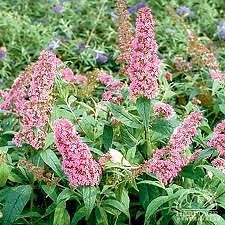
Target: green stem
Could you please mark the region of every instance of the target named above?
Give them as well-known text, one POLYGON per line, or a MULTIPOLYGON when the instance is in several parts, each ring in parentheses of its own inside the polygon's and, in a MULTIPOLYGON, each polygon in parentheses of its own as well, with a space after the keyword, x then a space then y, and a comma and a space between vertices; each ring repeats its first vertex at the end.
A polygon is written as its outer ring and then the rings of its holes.
POLYGON ((105 5, 106 1, 104 0, 97 16, 95 22, 95 24, 90 33, 88 40, 87 40, 85 45, 88 46, 96 29, 98 23, 102 13, 104 10, 105 5))
POLYGON ((151 135, 149 129, 145 128, 145 136, 146 150, 147 158, 150 158, 152 155, 154 151, 154 150, 153 146, 151 142, 152 142, 151 139, 151 135))

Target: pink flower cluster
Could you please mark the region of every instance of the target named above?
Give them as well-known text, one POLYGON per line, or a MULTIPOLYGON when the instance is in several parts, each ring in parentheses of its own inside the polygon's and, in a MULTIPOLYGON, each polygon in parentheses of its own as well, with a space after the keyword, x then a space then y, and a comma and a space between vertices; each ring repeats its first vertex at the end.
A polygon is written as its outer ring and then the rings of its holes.
POLYGON ((97 185, 100 181, 100 176, 102 172, 101 167, 93 158, 91 153, 87 145, 82 142, 78 134, 75 130, 72 123, 65 119, 59 119, 54 123, 54 127, 55 143, 58 150, 61 154, 63 159, 62 166, 65 173, 69 178, 70 184, 75 187, 80 186, 87 186, 92 185, 90 186, 97 185))
POLYGON ((159 72, 160 74, 160 69, 159 65, 160 61, 157 55, 157 51, 158 47, 155 40, 154 31, 154 20, 152 14, 151 9, 147 7, 139 9, 139 15, 136 22, 136 33, 135 37, 132 42, 130 49, 131 55, 128 68, 128 74, 131 82, 129 88, 131 98, 135 98, 138 96, 144 96, 151 99, 157 96, 158 92, 158 84, 157 79, 159 72))
POLYGON ((209 147, 213 147, 218 151, 221 156, 225 157, 225 120, 222 121, 218 124, 217 125, 214 129, 214 133, 213 137, 209 140, 208 145, 209 147))
POLYGON ((100 72, 98 76, 98 80, 104 85, 108 88, 107 89, 103 94, 102 98, 104 101, 108 101, 113 102, 116 104, 119 104, 123 98, 122 94, 121 93, 122 88, 124 85, 124 83, 118 80, 113 79, 113 77, 104 72, 100 72))
POLYGON ((162 117, 166 119, 171 119, 175 114, 175 112, 171 105, 164 103, 161 102, 154 104, 153 109, 154 114, 159 117, 162 117))
POLYGON ((190 156, 185 156, 184 150, 192 144, 192 139, 197 133, 197 129, 201 122, 203 118, 202 114, 198 112, 192 112, 183 122, 182 124, 175 129, 167 145, 164 147, 155 151, 152 158, 145 162, 143 166, 144 170, 149 173, 155 173, 157 177, 159 177, 164 184, 167 184, 173 180, 177 176, 184 166, 193 161, 195 157, 199 154, 200 150, 198 150, 190 156))
POLYGON ((68 82, 71 82, 77 85, 87 85, 87 81, 88 81, 86 76, 80 75, 74 75, 73 71, 69 68, 64 68, 60 70, 61 75, 64 80, 68 82))
POLYGON ((216 80, 221 81, 219 82, 225 81, 225 73, 222 72, 218 70, 212 70, 211 69, 210 74, 212 80, 216 80))
POLYGON ((218 157, 211 162, 213 166, 214 166, 218 169, 225 173, 225 159, 218 157))
POLYGON ((38 61, 30 65, 15 81, 6 97, 5 101, 1 104, 0 109, 11 110, 17 113, 21 120, 22 125, 22 129, 15 135, 13 141, 19 148, 24 141, 37 149, 42 147, 44 141, 46 136, 46 126, 48 122, 49 114, 52 108, 52 98, 51 94, 53 90, 54 81, 56 74, 56 70, 58 66, 62 64, 61 60, 56 57, 56 55, 49 51, 42 51, 39 56, 38 61))

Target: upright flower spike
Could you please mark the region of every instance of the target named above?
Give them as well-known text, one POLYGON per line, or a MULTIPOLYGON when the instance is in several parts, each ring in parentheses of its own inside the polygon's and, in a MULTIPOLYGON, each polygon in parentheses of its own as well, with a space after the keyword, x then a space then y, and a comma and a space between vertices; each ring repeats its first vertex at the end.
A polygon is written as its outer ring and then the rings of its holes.
POLYGON ((6 110, 11 110, 17 113, 21 120, 22 128, 14 137, 13 141, 19 148, 24 141, 37 149, 42 147, 44 141, 47 134, 45 130, 46 130, 46 124, 47 126, 49 114, 52 108, 52 98, 51 94, 53 89, 54 80, 56 75, 56 70, 58 66, 62 64, 61 60, 56 57, 56 55, 49 51, 42 51, 37 62, 30 65, 19 77, 14 83, 5 100, 1 105, 0 108, 6 110))
POLYGON ((68 177, 71 185, 75 187, 80 186, 92 186, 97 185, 100 181, 100 176, 102 172, 100 164, 99 164, 94 160, 88 147, 85 143, 82 142, 78 134, 75 130, 72 123, 65 119, 58 119, 54 124, 55 143, 58 150, 61 154, 63 159, 62 166, 65 173, 68 177))
POLYGON ((214 148, 219 152, 220 156, 225 157, 225 120, 222 120, 214 129, 214 133, 213 137, 209 140, 208 145, 209 147, 213 147, 214 148))
POLYGON ((133 39, 133 35, 132 26, 130 22, 130 17, 125 0, 118 0, 116 1, 117 11, 119 16, 117 20, 118 25, 118 42, 120 53, 120 54, 117 58, 117 62, 123 62, 125 65, 120 69, 120 73, 127 73, 127 65, 129 64, 130 58, 130 46, 133 39))
POLYGON ((167 184, 173 180, 179 173, 185 165, 194 160, 200 151, 199 149, 190 156, 186 156, 183 151, 190 146, 192 142, 193 137, 197 134, 197 129, 201 122, 203 118, 202 114, 198 112, 192 112, 184 122, 180 126, 175 129, 167 145, 164 147, 155 151, 152 158, 145 162, 143 166, 143 170, 149 173, 155 173, 158 178, 165 184, 167 184))
POLYGON ((130 50, 131 51, 131 55, 129 63, 128 72, 131 82, 129 88, 130 93, 130 97, 134 99, 140 96, 144 96, 150 99, 155 98, 158 93, 158 84, 157 79, 160 72, 160 68, 159 65, 160 61, 157 55, 157 51, 158 47, 156 41, 155 42, 154 27, 155 23, 152 15, 151 8, 146 7, 139 10, 139 15, 136 22, 136 35, 132 42, 130 50))

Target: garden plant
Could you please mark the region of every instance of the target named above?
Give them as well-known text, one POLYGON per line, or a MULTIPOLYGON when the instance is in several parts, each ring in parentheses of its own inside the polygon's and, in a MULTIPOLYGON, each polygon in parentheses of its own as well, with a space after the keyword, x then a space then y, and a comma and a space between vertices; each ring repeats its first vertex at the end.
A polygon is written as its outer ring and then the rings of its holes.
POLYGON ((5 225, 17 224, 28 225, 166 225, 225 225, 225 29, 225 5, 223 0, 171 0, 140 1, 110 0, 39 0, 0 0, 0 224, 5 225))

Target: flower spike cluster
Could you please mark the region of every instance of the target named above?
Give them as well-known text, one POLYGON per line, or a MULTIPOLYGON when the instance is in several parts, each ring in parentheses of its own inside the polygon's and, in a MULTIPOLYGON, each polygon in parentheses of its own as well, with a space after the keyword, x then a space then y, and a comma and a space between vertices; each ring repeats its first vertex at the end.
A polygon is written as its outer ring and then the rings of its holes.
POLYGON ((78 134, 75 130, 72 123, 65 119, 58 119, 54 124, 55 143, 58 150, 61 154, 63 159, 62 166, 64 171, 69 178, 70 184, 75 187, 80 186, 89 186, 89 185, 93 186, 98 184, 100 180, 100 176, 102 172, 100 164, 99 164, 94 160, 88 147, 85 143, 82 142, 78 134))
POLYGON ((159 72, 160 74, 160 69, 159 65, 160 61, 157 55, 157 51, 158 47, 155 38, 154 31, 154 27, 155 23, 152 15, 151 8, 146 7, 139 10, 139 15, 136 21, 136 35, 131 44, 131 49, 130 47, 131 55, 128 70, 129 77, 131 82, 129 88, 130 93, 130 97, 134 99, 139 96, 144 96, 150 99, 155 98, 158 93, 158 84, 157 79, 159 72))
POLYGON ((184 166, 194 160, 199 153, 200 150, 195 151, 191 156, 187 156, 184 154, 184 150, 189 147, 192 143, 192 139, 197 133, 197 129, 201 122, 203 118, 202 114, 198 112, 192 112, 183 122, 182 124, 175 129, 167 145, 162 148, 155 151, 152 158, 145 162, 142 169, 148 173, 155 173, 161 180, 165 184, 167 184, 173 180, 177 176, 184 166))

